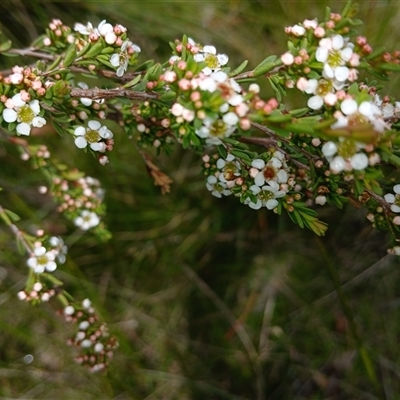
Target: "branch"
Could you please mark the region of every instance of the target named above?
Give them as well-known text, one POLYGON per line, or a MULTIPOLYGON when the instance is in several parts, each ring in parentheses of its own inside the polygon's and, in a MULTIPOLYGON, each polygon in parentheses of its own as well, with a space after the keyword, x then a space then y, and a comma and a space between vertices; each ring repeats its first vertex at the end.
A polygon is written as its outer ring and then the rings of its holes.
POLYGON ((71 97, 84 98, 89 98, 94 100, 99 99, 109 99, 121 97, 127 98, 131 100, 140 100, 144 101, 147 100, 157 100, 159 97, 159 95, 154 93, 140 92, 135 92, 131 90, 127 89, 120 88, 106 89, 97 89, 99 88, 92 89, 88 89, 72 88, 70 93, 71 97))

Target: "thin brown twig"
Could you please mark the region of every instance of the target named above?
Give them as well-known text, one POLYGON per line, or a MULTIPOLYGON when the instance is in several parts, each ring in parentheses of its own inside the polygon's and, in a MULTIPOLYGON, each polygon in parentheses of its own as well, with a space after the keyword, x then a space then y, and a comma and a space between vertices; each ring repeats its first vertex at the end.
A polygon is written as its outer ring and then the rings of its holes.
POLYGON ((148 100, 155 100, 159 98, 159 95, 154 93, 140 92, 136 92, 129 89, 120 88, 104 89, 95 88, 93 89, 88 89, 72 88, 70 93, 71 97, 84 98, 89 98, 94 100, 99 99, 107 99, 121 97, 127 98, 131 100, 139 100, 143 101, 148 100))

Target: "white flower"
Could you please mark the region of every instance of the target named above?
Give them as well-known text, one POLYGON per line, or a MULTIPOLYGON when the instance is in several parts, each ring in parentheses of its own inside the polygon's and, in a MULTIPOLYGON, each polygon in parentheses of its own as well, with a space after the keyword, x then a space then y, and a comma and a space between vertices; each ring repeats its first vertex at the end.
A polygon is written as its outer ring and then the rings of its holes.
POLYGON ((260 170, 254 177, 254 183, 258 186, 262 186, 266 183, 273 181, 280 183, 287 183, 289 177, 288 173, 288 169, 286 164, 282 152, 276 151, 271 159, 266 163, 260 159, 256 159, 252 161, 252 166, 260 170))
POLYGON ((34 270, 35 273, 43 273, 45 270, 51 272, 55 271, 57 265, 54 260, 55 259, 55 255, 53 251, 47 251, 44 246, 37 246, 34 250, 32 255, 27 261, 27 265, 34 270))
POLYGON ((330 141, 324 144, 321 149, 323 154, 330 163, 330 168, 333 173, 339 173, 345 170, 347 171, 358 170, 364 170, 369 164, 368 156, 363 152, 358 152, 365 146, 361 143, 355 142, 349 139, 340 138, 338 143, 330 141))
POLYGON ((106 147, 105 143, 101 139, 107 140, 112 138, 113 134, 106 126, 102 126, 98 121, 94 120, 90 120, 87 127, 80 126, 76 127, 74 131, 75 139, 75 144, 77 147, 82 149, 87 147, 88 144, 91 149, 95 151, 104 152, 106 147))
POLYGON ((141 51, 140 47, 133 43, 129 40, 125 40, 122 45, 119 53, 115 53, 111 55, 110 60, 111 65, 117 69, 116 75, 119 77, 123 76, 128 67, 130 56, 129 52, 133 53, 141 51))
POLYGON ((89 35, 93 33, 97 33, 97 30, 93 27, 92 23, 88 22, 87 25, 84 25, 80 23, 75 23, 74 28, 74 30, 78 32, 83 35, 89 35))
POLYGON ((39 101, 35 99, 29 102, 29 104, 22 100, 20 92, 12 97, 11 102, 14 106, 11 108, 5 108, 2 114, 3 118, 6 122, 11 123, 17 121, 18 123, 16 130, 18 135, 29 135, 31 130, 31 126, 36 127, 42 127, 46 124, 46 120, 43 117, 39 116, 40 108, 39 101))
POLYGON ((104 20, 98 25, 97 30, 101 36, 102 35, 104 37, 109 33, 113 32, 113 26, 110 24, 105 21, 107 20, 104 20))
POLYGON ((336 80, 338 84, 345 82, 349 76, 349 68, 344 65, 352 59, 353 51, 353 45, 349 43, 340 35, 336 35, 331 38, 324 38, 319 42, 319 46, 316 51, 316 59, 324 64, 323 69, 323 77, 336 80))
POLYGON ((384 198, 386 202, 391 204, 390 208, 391 208, 392 211, 396 213, 400 213, 400 184, 396 184, 393 188, 395 194, 389 193, 384 196, 384 198))
POLYGON ((354 99, 349 98, 342 101, 340 107, 342 114, 341 116, 339 111, 335 116, 338 120, 330 126, 333 129, 345 127, 349 124, 349 121, 355 121, 359 124, 365 123, 363 124, 369 123, 373 125, 374 129, 378 132, 382 132, 386 129, 390 128, 383 118, 381 109, 376 105, 374 101, 364 101, 359 106, 354 99))
POLYGON ((206 186, 213 196, 220 198, 223 196, 221 195, 227 196, 233 193, 227 188, 227 187, 226 183, 220 181, 213 175, 211 175, 207 177, 207 179, 206 186))
POLYGON ((239 176, 240 176, 240 172, 241 168, 239 163, 236 159, 232 154, 228 154, 226 159, 221 159, 223 158, 218 159, 216 165, 220 172, 218 176, 219 181, 225 183, 230 189, 234 184, 234 179, 239 176))
POLYGON ((95 213, 88 210, 83 210, 78 217, 75 218, 74 223, 77 226, 83 230, 87 230, 98 225, 100 223, 100 219, 98 215, 95 213))
POLYGON ((337 97, 334 93, 335 88, 335 82, 332 80, 321 79, 317 81, 316 79, 310 79, 306 81, 303 78, 301 87, 299 88, 308 94, 314 94, 314 96, 310 97, 307 104, 311 109, 316 110, 320 109, 324 103, 330 106, 335 105, 337 101, 337 97))
POLYGON ((206 117, 203 121, 203 126, 197 129, 196 129, 195 133, 201 138, 205 138, 208 145, 217 145, 222 143, 220 139, 222 138, 229 137, 234 131, 236 127, 228 124, 220 119, 214 120, 210 118, 206 117))
POLYGON ((256 209, 260 209, 261 207, 265 207, 270 210, 274 209, 279 203, 278 203, 277 199, 282 197, 286 195, 286 191, 279 190, 279 185, 276 181, 272 181, 265 185, 260 188, 258 185, 253 185, 249 188, 251 191, 257 198, 256 204, 248 198, 248 204, 250 208, 256 209))
POLYGON ((212 72, 217 71, 223 66, 226 65, 229 59, 227 55, 223 54, 217 54, 217 50, 214 46, 206 45, 198 53, 194 55, 194 60, 197 62, 205 62, 207 66, 203 69, 204 75, 210 75, 212 72))

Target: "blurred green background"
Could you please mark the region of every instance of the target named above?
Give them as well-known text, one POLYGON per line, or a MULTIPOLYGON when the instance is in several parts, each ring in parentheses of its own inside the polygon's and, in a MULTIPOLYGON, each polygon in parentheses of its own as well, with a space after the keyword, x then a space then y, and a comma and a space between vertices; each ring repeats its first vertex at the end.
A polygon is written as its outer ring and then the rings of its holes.
MULTIPOLYGON (((24 258, 19 255, 6 228, 0 225, 0 399, 172 399, 394 399, 400 399, 400 301, 399 292, 400 276, 398 260, 386 254, 388 237, 371 229, 365 218, 365 213, 350 206, 342 211, 327 207, 321 209, 321 218, 330 223, 328 234, 322 240, 295 226, 285 217, 278 218, 266 210, 255 211, 243 206, 234 198, 216 199, 206 190, 197 155, 177 149, 170 158, 161 157, 157 162, 174 180, 171 193, 163 197, 147 176, 140 156, 127 136, 119 134, 108 166, 102 167, 75 147, 69 138, 49 138, 49 146, 58 157, 98 178, 106 190, 107 223, 114 237, 106 244, 99 243, 90 234, 82 235, 56 213, 54 204, 35 189, 42 184, 40 173, 27 169, 12 147, 1 143, 0 203, 23 217, 22 229, 31 230, 42 225, 51 233, 63 235, 69 245, 69 260, 55 274, 65 282, 66 289, 79 300, 89 296, 121 344, 106 374, 92 374, 73 362, 73 350, 65 344, 70 329, 57 316, 51 303, 33 307, 18 300, 15 294, 24 287, 27 272, 24 258), (360 348, 368 354, 377 382, 366 371, 360 348), (30 364, 23 362, 27 354, 34 356, 30 364), (358 341, 353 338, 352 329, 357 331, 358 341)), ((339 13, 346 2, 342 1, 124 1, 3 1, 0 5, 0 28, 17 46, 26 47, 52 18, 61 18, 65 24, 92 21, 95 26, 102 19, 127 26, 130 39, 142 47, 142 59, 166 60, 170 54, 169 42, 185 33, 201 43, 215 45, 220 52, 228 54, 232 68, 248 58, 250 69, 270 54, 282 54, 285 50, 284 27, 315 17, 322 19, 327 5, 339 13)), ((359 29, 373 45, 384 44, 391 50, 396 48, 400 34, 400 4, 396 1, 361 1, 359 17, 366 23, 359 29)), ((394 78, 383 93, 396 95, 400 86, 394 78)), ((2 59, 1 69, 23 61, 2 59)))

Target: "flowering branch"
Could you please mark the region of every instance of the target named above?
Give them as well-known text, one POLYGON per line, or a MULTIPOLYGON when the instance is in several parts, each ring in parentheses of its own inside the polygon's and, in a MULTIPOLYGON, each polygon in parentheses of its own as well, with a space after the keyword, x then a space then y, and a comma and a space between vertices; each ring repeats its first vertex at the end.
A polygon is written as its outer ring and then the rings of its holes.
MULTIPOLYGON (((3 138, 19 148, 23 160, 31 162, 30 167, 42 171, 45 182, 40 191, 52 195, 59 211, 79 229, 92 232, 105 241, 111 236, 101 218, 105 215, 104 193, 98 180, 62 163, 53 156, 46 145, 33 145, 28 137, 50 123, 60 135, 69 137, 78 148, 92 154, 101 165, 107 165, 114 146, 114 136, 126 134, 135 144, 132 148, 143 158, 147 171, 163 194, 169 192, 172 181, 157 165, 147 149, 168 155, 176 144, 201 156, 206 188, 217 198, 233 195, 244 205, 254 210, 265 208, 279 215, 286 213, 294 223, 321 236, 327 231, 327 224, 319 220, 316 209, 327 204, 341 208, 350 199, 367 208, 367 218, 375 228, 388 232, 391 242, 388 253, 400 255, 400 184, 393 185, 391 176, 400 168, 400 102, 381 94, 377 83, 358 79, 361 71, 384 81, 400 70, 400 51, 373 50, 366 37, 358 35, 355 28, 362 22, 354 19, 354 7, 349 1, 342 14, 328 13, 324 21, 307 20, 285 28, 289 45, 280 56, 269 55, 256 67, 247 71, 247 61, 231 70, 228 55, 218 53, 214 46, 200 44, 186 36, 171 43, 172 56, 162 64, 149 60, 137 66, 141 48, 129 39, 126 27, 102 21, 96 28, 90 23, 68 27, 58 19, 51 22, 43 35, 28 49, 13 49, 9 41, 0 39, 0 52, 36 58, 38 63, 4 71, 0 79, 0 124, 3 138), (290 90, 301 92, 305 106, 293 110, 284 102, 290 90), (274 91, 274 98, 264 99, 256 80, 266 80, 274 91), (89 87, 88 76, 95 77, 102 87, 89 87)), ((79 304, 58 289, 60 283, 49 277, 56 268, 56 258, 62 254, 63 242, 51 238, 33 239, 19 231, 13 223, 10 212, 0 207, 0 215, 29 254, 28 264, 31 273, 23 299, 38 302, 57 294, 64 306, 63 314, 67 321, 79 323, 80 332, 72 342, 95 353, 80 357, 78 361, 88 364, 93 370, 104 368, 116 342, 108 339, 98 344, 96 340, 107 336, 104 325, 97 325, 89 301, 79 304)))

